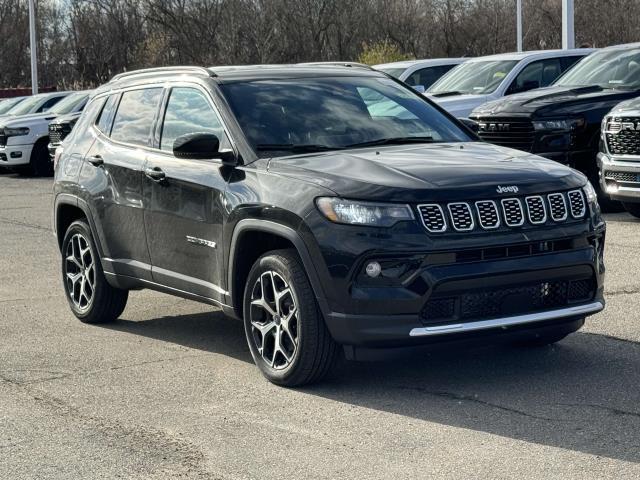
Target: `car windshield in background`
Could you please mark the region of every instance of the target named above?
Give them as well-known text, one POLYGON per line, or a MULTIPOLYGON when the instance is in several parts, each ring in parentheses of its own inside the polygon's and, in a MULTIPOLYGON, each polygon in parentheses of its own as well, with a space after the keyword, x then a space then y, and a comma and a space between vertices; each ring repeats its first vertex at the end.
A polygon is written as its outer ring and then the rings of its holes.
POLYGON ((396 78, 399 78, 406 69, 407 68, 378 68, 377 70, 392 76, 396 78))
POLYGON ((17 97, 19 98, 14 98, 8 99, 0 103, 0 115, 6 113, 13 108, 19 103, 25 99, 21 97, 17 97))
POLYGON ((626 50, 605 50, 594 53, 583 59, 563 76, 555 82, 555 86, 599 86, 603 88, 627 88, 631 89, 640 88, 640 49, 626 50))
POLYGON ((89 95, 85 92, 79 92, 70 95, 58 102, 48 111, 59 115, 70 113, 76 110, 76 107, 80 107, 84 103, 85 103, 89 95))
POLYGON ((18 104, 7 112, 8 114, 13 115, 22 115, 30 113, 33 109, 37 107, 46 95, 47 94, 37 95, 28 98, 18 104))
POLYGON ((470 137, 452 121, 418 95, 388 78, 372 77, 324 77, 223 83, 221 87, 245 134, 256 152, 262 156, 274 156, 274 152, 306 152, 352 148, 363 146, 389 144, 471 141, 470 137))
POLYGON ((516 60, 499 61, 475 61, 463 63, 446 74, 429 89, 428 93, 436 95, 457 94, 488 94, 496 90, 502 81, 517 64, 516 60))

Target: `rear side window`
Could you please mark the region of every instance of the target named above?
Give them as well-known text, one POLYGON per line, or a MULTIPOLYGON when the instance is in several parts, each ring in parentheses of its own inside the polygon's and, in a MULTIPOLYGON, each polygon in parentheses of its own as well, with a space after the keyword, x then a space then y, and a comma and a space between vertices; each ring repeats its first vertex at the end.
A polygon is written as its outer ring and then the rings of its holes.
POLYGON ((66 142, 71 143, 76 136, 82 134, 88 126, 92 124, 105 102, 105 96, 100 98, 96 98, 90 101, 85 108, 83 113, 67 138, 66 142))
POLYGON ((561 62, 559 58, 553 58, 532 62, 527 65, 518 75, 509 89, 508 93, 514 93, 521 92, 550 85, 562 72, 561 62))
POLYGON ((52 107, 57 103, 64 98, 63 96, 59 96, 57 97, 53 97, 45 101, 42 105, 37 111, 37 113, 46 111, 52 107))
POLYGON ((111 138, 114 140, 135 145, 148 146, 152 126, 154 119, 162 94, 162 87, 143 89, 128 91, 123 93, 121 100, 116 113, 111 131, 111 138))
POLYGON ((447 72, 456 65, 443 65, 441 66, 428 67, 416 71, 407 78, 405 82, 411 86, 422 85, 426 89, 427 89, 447 72))
POLYGON ((110 133, 111 126, 117 103, 118 95, 114 93, 114 95, 109 96, 101 112, 96 121, 96 128, 106 135, 108 136, 110 133))
POLYGON ((172 90, 167 106, 163 124, 160 148, 166 151, 172 151, 175 140, 182 135, 194 133, 214 133, 220 141, 220 148, 226 148, 228 144, 221 122, 206 98, 201 92, 193 88, 184 88, 180 87, 172 90))
POLYGON ((561 61, 563 72, 567 70, 584 57, 585 56, 569 56, 567 57, 563 57, 562 56, 561 61))

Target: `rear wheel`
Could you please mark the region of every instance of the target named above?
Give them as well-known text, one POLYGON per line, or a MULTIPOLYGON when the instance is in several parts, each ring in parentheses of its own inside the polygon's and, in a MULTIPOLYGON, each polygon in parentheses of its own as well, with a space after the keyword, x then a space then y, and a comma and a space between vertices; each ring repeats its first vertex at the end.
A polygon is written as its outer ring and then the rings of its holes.
POLYGON ((632 215, 637 218, 640 218, 640 203, 626 203, 626 201, 623 205, 626 211, 632 215))
POLYGON ((74 315, 84 323, 104 323, 116 320, 124 310, 128 297, 128 291, 114 288, 106 281, 89 226, 84 220, 79 220, 72 223, 67 230, 62 244, 62 276, 67 299, 74 315))
POLYGON ((291 250, 278 250, 266 254, 257 260, 249 274, 245 289, 244 300, 244 323, 246 336, 254 361, 268 380, 279 385, 291 387, 312 383, 321 380, 330 370, 338 354, 338 346, 332 338, 319 311, 312 288, 295 251, 291 250))

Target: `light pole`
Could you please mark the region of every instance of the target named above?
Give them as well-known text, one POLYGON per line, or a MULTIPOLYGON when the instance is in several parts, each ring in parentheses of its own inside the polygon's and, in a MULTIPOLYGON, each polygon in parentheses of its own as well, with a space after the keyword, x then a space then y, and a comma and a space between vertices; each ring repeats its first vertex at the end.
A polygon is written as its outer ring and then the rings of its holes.
POLYGON ((30 38, 31 71, 32 92, 34 95, 38 93, 38 83, 37 60, 36 30, 35 7, 34 0, 29 0, 29 16, 30 38))
POLYGON ((574 0, 562 0, 562 48, 566 50, 575 48, 574 21, 574 0))
POLYGON ((522 0, 516 0, 516 6, 517 28, 517 51, 521 53, 523 49, 522 26, 522 0))

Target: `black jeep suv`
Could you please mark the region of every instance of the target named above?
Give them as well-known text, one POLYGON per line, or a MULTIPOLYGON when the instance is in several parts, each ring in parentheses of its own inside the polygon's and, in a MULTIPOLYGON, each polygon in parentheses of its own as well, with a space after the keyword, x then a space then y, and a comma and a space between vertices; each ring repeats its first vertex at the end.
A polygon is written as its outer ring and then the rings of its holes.
POLYGON ((332 66, 258 66, 217 68, 177 67, 125 73, 98 89, 60 152, 55 181, 54 222, 62 257, 62 276, 70 308, 80 320, 90 323, 114 321, 124 310, 129 289, 149 288, 219 306, 228 315, 243 319, 248 343, 255 362, 270 381, 283 385, 299 385, 321 379, 341 350, 353 359, 377 349, 475 337, 507 338, 538 345, 555 342, 584 325, 584 317, 603 309, 603 255, 605 228, 593 190, 584 175, 552 161, 518 151, 479 142, 465 126, 419 94, 382 73, 363 68, 332 66))

